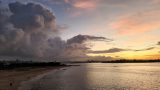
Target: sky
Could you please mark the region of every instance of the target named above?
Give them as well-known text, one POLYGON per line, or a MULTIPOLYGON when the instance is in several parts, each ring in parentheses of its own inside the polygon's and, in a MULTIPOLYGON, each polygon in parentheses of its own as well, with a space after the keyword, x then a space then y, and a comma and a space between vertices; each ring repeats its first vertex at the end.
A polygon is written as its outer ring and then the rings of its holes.
MULTIPOLYGON (((14 1, 8 0, 0 0, 5 4, 13 2, 18 1, 22 3, 26 3, 30 2, 39 4, 49 9, 53 13, 56 18, 56 24, 60 29, 59 34, 62 39, 68 41, 73 37, 77 35, 87 35, 100 37, 104 37, 111 41, 108 41, 91 39, 89 36, 84 37, 88 39, 85 42, 86 47, 88 47, 86 55, 89 56, 102 56, 115 58, 136 59, 156 59, 160 58, 160 21, 160 0, 104 0, 12 0, 14 1)), ((103 39, 99 38, 97 39, 103 39)))

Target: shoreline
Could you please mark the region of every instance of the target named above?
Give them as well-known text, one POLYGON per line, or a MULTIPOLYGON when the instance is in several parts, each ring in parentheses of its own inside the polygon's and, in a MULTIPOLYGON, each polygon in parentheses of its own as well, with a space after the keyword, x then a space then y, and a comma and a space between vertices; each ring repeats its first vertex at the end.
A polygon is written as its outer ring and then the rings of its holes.
POLYGON ((42 67, 32 68, 34 67, 21 68, 9 70, 0 70, 0 90, 18 90, 18 88, 23 81, 26 81, 41 74, 43 74, 53 70, 59 69, 67 66, 55 66, 53 67, 49 66, 47 67, 42 67))

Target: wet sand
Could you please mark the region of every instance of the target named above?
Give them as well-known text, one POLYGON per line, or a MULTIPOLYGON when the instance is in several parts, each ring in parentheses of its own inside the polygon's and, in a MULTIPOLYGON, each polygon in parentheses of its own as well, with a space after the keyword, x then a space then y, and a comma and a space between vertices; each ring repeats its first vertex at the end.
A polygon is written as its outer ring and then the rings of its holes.
POLYGON ((65 66, 58 66, 60 67, 56 66, 58 67, 52 67, 36 68, 24 68, 9 70, 0 70, 0 90, 18 90, 18 86, 19 87, 21 82, 31 79, 33 77, 35 77, 41 74, 57 69, 64 67, 65 66))

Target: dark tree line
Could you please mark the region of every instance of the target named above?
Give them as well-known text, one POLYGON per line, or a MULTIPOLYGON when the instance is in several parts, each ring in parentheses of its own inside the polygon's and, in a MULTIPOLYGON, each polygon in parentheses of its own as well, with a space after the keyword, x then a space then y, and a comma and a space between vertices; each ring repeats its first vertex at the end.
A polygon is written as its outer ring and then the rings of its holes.
POLYGON ((65 65, 59 62, 39 62, 25 61, 21 61, 15 60, 17 61, 0 61, 0 70, 5 69, 12 69, 16 68, 29 67, 41 67, 54 66, 63 66, 65 65))
POLYGON ((107 61, 102 61, 102 63, 149 63, 160 62, 160 60, 159 59, 153 60, 131 60, 121 59, 121 60, 107 61))
POLYGON ((150 60, 141 60, 135 59, 131 60, 127 59, 122 59, 118 60, 102 60, 104 61, 99 60, 95 60, 81 61, 70 61, 70 63, 153 63, 160 62, 160 59, 150 60))

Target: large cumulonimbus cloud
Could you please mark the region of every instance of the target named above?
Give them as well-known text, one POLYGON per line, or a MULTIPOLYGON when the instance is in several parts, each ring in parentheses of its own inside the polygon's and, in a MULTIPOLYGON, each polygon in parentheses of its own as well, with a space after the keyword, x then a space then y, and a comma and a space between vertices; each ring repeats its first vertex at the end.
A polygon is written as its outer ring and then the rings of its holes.
POLYGON ((43 57, 44 55, 46 56, 50 54, 46 53, 48 49, 48 47, 50 47, 55 48, 52 46, 50 46, 50 43, 48 39, 50 39, 49 35, 52 34, 52 38, 56 37, 57 30, 55 21, 55 17, 52 12, 38 4, 30 3, 26 4, 18 3, 20 2, 16 2, 14 3, 10 3, 9 6, 9 10, 11 14, 12 15, 7 16, 3 13, 0 14, 1 19, 0 20, 0 54, 3 55, 16 56, 14 55, 23 56, 30 56, 28 57, 36 56, 43 57))
POLYGON ((84 43, 89 40, 98 41, 111 41, 111 40, 104 37, 100 37, 85 35, 78 35, 66 41, 62 40, 59 36, 58 34, 59 30, 57 27, 55 17, 53 13, 45 7, 38 4, 32 3, 23 4, 18 2, 8 3, 8 8, 7 13, 3 12, 3 8, 0 7, 0 55, 3 56, 9 56, 30 57, 45 57, 49 58, 50 57, 55 58, 76 57, 81 57, 86 56, 86 52, 90 49, 84 43))

